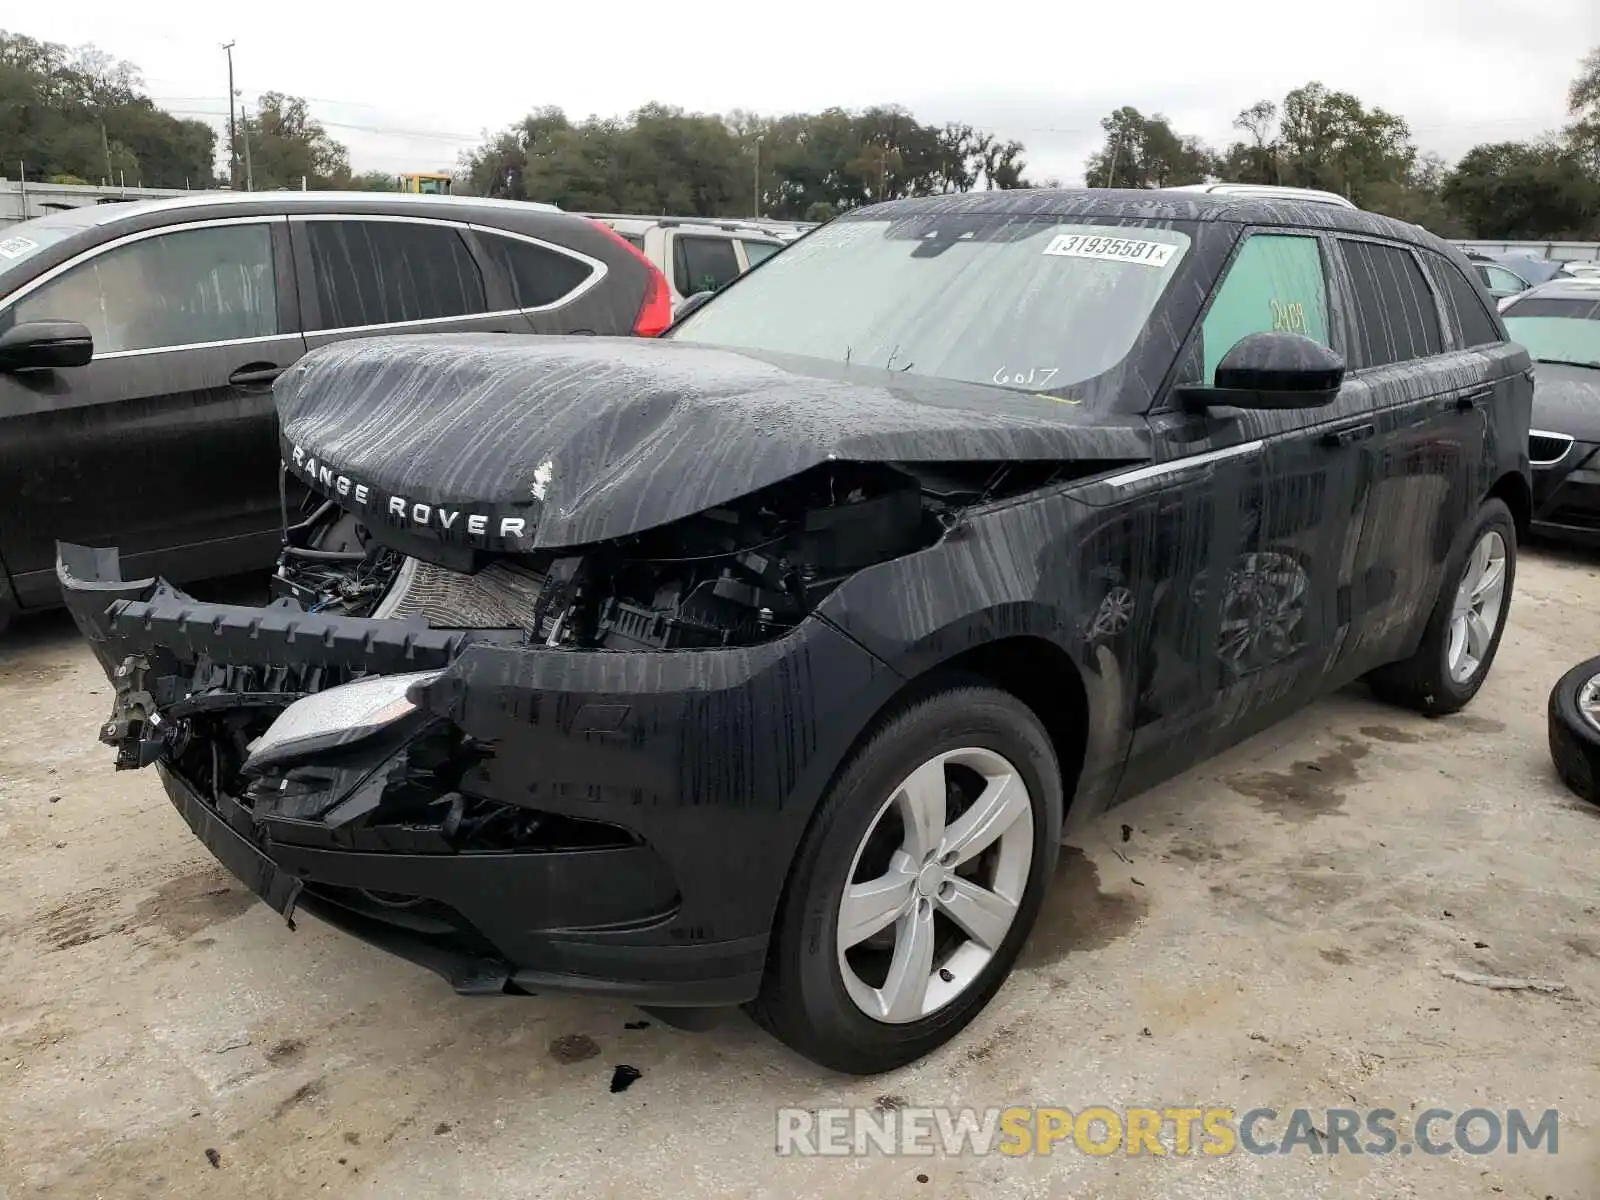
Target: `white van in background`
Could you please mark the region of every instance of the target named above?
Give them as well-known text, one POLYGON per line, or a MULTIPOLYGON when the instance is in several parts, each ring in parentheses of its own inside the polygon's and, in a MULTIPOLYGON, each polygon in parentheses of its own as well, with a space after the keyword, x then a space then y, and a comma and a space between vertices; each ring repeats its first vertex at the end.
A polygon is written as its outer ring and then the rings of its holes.
POLYGON ((647 256, 667 277, 675 305, 696 292, 719 289, 800 236, 809 227, 778 221, 687 217, 657 217, 601 213, 580 214, 606 224, 647 256))

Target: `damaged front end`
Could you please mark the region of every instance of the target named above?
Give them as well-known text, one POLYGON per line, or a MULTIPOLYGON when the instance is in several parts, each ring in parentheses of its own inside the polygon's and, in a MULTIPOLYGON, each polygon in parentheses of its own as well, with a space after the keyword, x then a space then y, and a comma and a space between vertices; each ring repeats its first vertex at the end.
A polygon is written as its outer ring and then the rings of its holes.
MULTIPOLYGON (((423 559, 394 548, 405 538, 327 503, 290 528, 266 607, 203 603, 160 580, 122 581, 115 552, 61 545, 57 569, 70 610, 114 683, 113 712, 100 731, 122 770, 156 765, 174 805, 217 857, 287 919, 301 906, 364 938, 432 968, 466 992, 595 985, 595 970, 547 970, 553 943, 671 926, 685 910, 688 867, 658 809, 641 814, 637 800, 614 805, 606 769, 559 751, 529 770, 499 730, 468 729, 432 691, 460 688, 471 652, 495 651, 506 662, 566 663, 564 695, 545 685, 488 690, 499 713, 553 700, 590 755, 647 761, 660 751, 632 727, 646 706, 614 684, 579 685, 577 674, 613 671, 620 660, 689 662, 682 650, 724 654, 734 670, 788 677, 779 649, 755 661, 744 650, 783 645, 834 587, 859 571, 934 544, 971 504, 1042 486, 1063 471, 1047 464, 901 466, 835 463, 670 525, 576 550, 423 559)), ((745 938, 731 982, 672 980, 644 984, 639 1003, 694 1006, 739 1000, 760 974, 760 941, 745 938)), ((707 692, 697 678, 675 687, 658 676, 652 698, 703 743, 703 722, 683 710, 682 696, 707 692)), ((884 675, 830 627, 816 626, 806 645, 842 646, 854 670, 884 675)), ((738 693, 767 683, 732 679, 733 707, 781 713, 795 702, 756 703, 738 693)))
POLYGON ((516 628, 530 644, 578 649, 633 650, 706 649, 760 643, 794 628, 842 581, 870 566, 909 554, 934 543, 972 505, 1046 486, 1070 474, 1070 467, 1046 463, 905 464, 830 463, 768 488, 661 527, 579 548, 496 555, 428 547, 426 559, 393 550, 405 537, 328 503, 294 528, 272 584, 275 597, 317 613, 408 620, 472 629, 516 628))
POLYGON ((930 384, 933 394, 797 376, 765 363, 691 349, 569 340, 404 338, 341 342, 308 355, 276 385, 285 466, 318 497, 287 528, 265 607, 205 603, 157 579, 123 581, 115 552, 61 545, 57 569, 68 607, 115 686, 114 710, 100 731, 124 769, 154 765, 188 825, 236 875, 287 917, 300 908, 440 973, 465 992, 571 989, 680 1010, 740 1003, 758 992, 781 887, 811 814, 858 735, 906 682, 883 658, 825 616, 829 600, 876 571, 904 580, 915 557, 935 554, 973 514, 1149 455, 1147 434, 1138 422, 1103 424, 1041 399, 991 409, 989 392, 930 384))

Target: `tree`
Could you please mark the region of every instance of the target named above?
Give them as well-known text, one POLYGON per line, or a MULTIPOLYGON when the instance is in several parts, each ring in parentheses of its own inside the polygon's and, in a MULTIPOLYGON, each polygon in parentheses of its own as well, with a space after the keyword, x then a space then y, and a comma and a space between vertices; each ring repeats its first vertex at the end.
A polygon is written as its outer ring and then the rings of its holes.
POLYGON ((1281 184, 1281 170, 1277 138, 1278 108, 1271 100, 1261 100, 1240 112, 1233 121, 1233 126, 1250 135, 1250 140, 1234 142, 1215 163, 1218 176, 1228 181, 1262 184, 1281 184))
POLYGON ((76 50, 0 30, 0 161, 8 175, 20 165, 34 178, 68 178, 161 187, 206 187, 212 184, 216 134, 204 121, 180 120, 158 109, 145 93, 137 68, 87 45, 76 50))
POLYGON ((329 136, 323 126, 309 114, 305 99, 269 91, 260 97, 258 108, 239 129, 237 151, 242 171, 245 160, 245 137, 249 138, 249 159, 255 190, 297 189, 304 185, 309 188, 333 188, 350 186, 350 167, 347 149, 329 136))
POLYGON ((1214 172, 1213 156, 1196 137, 1178 135, 1161 113, 1146 117, 1136 108, 1124 105, 1099 122, 1106 135, 1105 145, 1086 162, 1085 179, 1089 187, 1156 188, 1203 182, 1214 172))
POLYGON ((854 113, 843 109, 768 117, 737 110, 724 116, 649 104, 621 119, 590 118, 574 124, 559 108, 536 109, 516 125, 491 136, 461 163, 465 185, 478 193, 554 202, 568 209, 715 216, 748 216, 758 207, 762 215, 798 218, 895 198, 985 188, 1025 187, 1023 147, 954 122, 940 127, 921 123, 903 108, 885 104, 854 113))
POLYGON ((388 172, 374 170, 351 176, 343 185, 351 190, 379 192, 393 192, 399 190, 398 176, 388 172))
POLYGON ((1552 139, 1535 143, 1500 143, 1476 146, 1466 154, 1443 183, 1442 197, 1476 237, 1510 239, 1570 238, 1581 240, 1600 232, 1600 184, 1588 169, 1582 152, 1568 144, 1552 139))
POLYGON ((1566 130, 1567 140, 1574 149, 1586 159, 1591 173, 1600 174, 1600 47, 1595 47, 1581 60, 1579 73, 1569 88, 1568 97, 1569 112, 1575 120, 1566 130))

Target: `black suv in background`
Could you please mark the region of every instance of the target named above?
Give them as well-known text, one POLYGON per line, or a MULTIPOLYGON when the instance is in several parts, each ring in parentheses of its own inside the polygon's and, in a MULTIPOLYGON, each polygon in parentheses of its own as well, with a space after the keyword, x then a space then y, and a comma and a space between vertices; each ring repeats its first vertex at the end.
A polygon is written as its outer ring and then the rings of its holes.
POLYGON ((464 992, 584 990, 654 1006, 749 1004, 762 1024, 818 1063, 861 1073, 902 1065, 955 1035, 1001 987, 1041 906, 1064 831, 1359 677, 1389 699, 1440 716, 1467 705, 1488 675, 1512 596, 1518 531, 1528 520, 1530 371, 1459 252, 1413 226, 1327 204, 1154 192, 994 192, 893 202, 838 218, 742 276, 657 339, 435 337, 357 341, 311 353, 276 386, 285 461, 328 505, 291 535, 307 552, 337 544, 350 557, 281 579, 289 589, 272 608, 200 604, 165 583, 122 580, 114 551, 60 547, 61 585, 118 692, 102 735, 127 768, 156 762, 173 803, 213 853, 283 914, 301 907, 438 971, 464 992))
POLYGON ((271 382, 306 351, 339 339, 393 332, 656 334, 670 322, 671 295, 660 272, 608 228, 544 205, 461 198, 284 192, 202 193, 174 200, 70 210, 0 230, 0 627, 13 612, 60 603, 53 569, 56 538, 122 546, 131 570, 187 580, 270 566, 280 545, 279 468, 271 382))

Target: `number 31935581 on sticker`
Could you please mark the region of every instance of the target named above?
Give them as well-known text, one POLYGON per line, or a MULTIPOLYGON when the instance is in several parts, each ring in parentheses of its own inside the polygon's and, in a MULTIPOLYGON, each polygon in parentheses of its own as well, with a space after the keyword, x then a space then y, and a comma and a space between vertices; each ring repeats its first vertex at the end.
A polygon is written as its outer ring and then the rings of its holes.
POLYGON ((1155 267, 1165 266, 1177 252, 1177 247, 1168 243, 1112 236, 1077 234, 1061 234, 1051 239, 1042 252, 1047 255, 1133 263, 1155 267))

